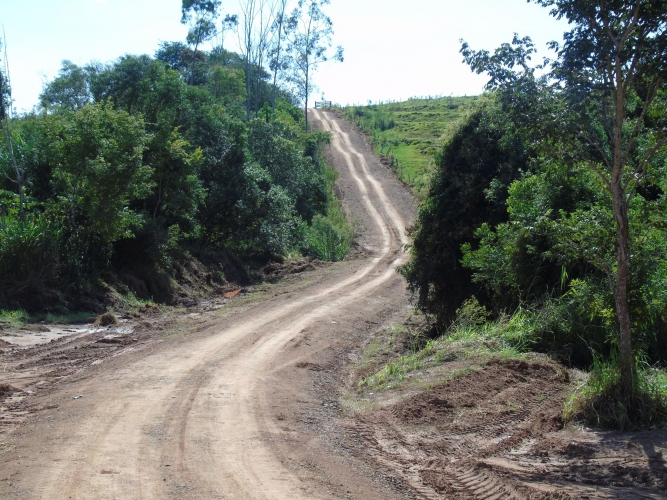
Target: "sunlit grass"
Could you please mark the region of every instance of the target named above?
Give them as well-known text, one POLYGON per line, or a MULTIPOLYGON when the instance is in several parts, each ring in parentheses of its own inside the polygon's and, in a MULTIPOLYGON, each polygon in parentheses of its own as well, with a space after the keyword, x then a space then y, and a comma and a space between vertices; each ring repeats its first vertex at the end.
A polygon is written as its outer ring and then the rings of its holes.
POLYGON ((441 138, 450 126, 461 118, 477 97, 442 97, 440 98, 412 99, 404 102, 377 104, 368 106, 350 107, 345 109, 346 116, 355 122, 371 137, 376 153, 392 158, 399 178, 414 187, 416 191, 420 191, 433 164, 433 156, 441 147, 441 138))
POLYGON ((12 327, 18 327, 22 325, 33 323, 42 322, 50 324, 67 324, 88 323, 94 321, 96 317, 94 313, 86 312, 44 313, 42 314, 31 315, 23 310, 20 309, 16 310, 4 310, 0 311, 0 324, 12 327))
MULTIPOLYGON (((534 319, 531 312, 520 310, 513 315, 487 322, 473 321, 463 318, 455 324, 440 338, 430 340, 422 347, 417 347, 419 342, 415 341, 406 353, 389 361, 376 372, 363 378, 358 386, 379 389, 390 389, 396 387, 422 371, 432 369, 451 362, 466 360, 469 364, 448 374, 445 381, 479 368, 493 359, 523 359, 533 341, 530 324, 534 319)), ((364 358, 378 352, 374 345, 372 354, 364 353, 364 358)))
POLYGON ((0 324, 11 325, 17 325, 21 324, 25 322, 29 319, 29 315, 25 311, 21 309, 15 310, 0 310, 0 324))

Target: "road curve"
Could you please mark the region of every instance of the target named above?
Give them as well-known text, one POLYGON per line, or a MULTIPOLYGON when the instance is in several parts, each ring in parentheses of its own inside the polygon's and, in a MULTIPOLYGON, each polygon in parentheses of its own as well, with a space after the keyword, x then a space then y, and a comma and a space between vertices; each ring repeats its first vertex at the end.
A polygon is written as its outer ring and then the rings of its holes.
POLYGON ((50 499, 154 499, 173 498, 250 499, 313 499, 318 495, 285 467, 262 438, 263 431, 278 435, 282 432, 268 416, 266 385, 277 368, 276 359, 283 348, 306 328, 324 318, 343 315, 351 304, 375 292, 389 281, 397 279, 396 268, 405 261, 406 223, 350 136, 344 132, 332 114, 312 109, 313 122, 332 135, 331 152, 344 167, 370 227, 372 253, 366 260, 310 287, 307 293, 268 301, 256 310, 249 310, 231 325, 219 327, 214 334, 179 344, 171 349, 158 349, 121 367, 84 380, 76 388, 87 397, 68 420, 53 422, 41 445, 42 465, 26 477, 28 497, 50 499))

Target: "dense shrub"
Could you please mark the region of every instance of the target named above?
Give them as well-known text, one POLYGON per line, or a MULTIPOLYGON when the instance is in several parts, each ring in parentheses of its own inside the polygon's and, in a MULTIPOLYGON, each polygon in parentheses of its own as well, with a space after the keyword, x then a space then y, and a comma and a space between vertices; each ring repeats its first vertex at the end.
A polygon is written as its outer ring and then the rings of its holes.
MULTIPOLYGON (((186 252, 198 248, 225 256, 229 253, 246 260, 264 260, 303 249, 308 235, 328 235, 325 221, 335 220, 339 213, 331 214, 333 193, 330 173, 320 154, 329 137, 323 133, 303 134, 300 114, 288 92, 279 89, 274 109, 269 104, 268 74, 251 79, 262 89, 255 89, 253 108, 269 110, 262 118, 244 119, 245 76, 239 55, 220 50, 198 55, 195 64, 183 64, 183 56, 191 62, 194 55, 185 53, 186 46, 166 43, 160 48, 157 61, 149 56, 125 56, 109 64, 92 63, 82 68, 66 60, 57 78, 45 85, 42 97, 43 113, 29 114, 1 122, 11 140, 0 141, 0 307, 23 305, 28 290, 51 288, 64 296, 80 296, 95 287, 100 276, 141 276, 147 296, 168 301, 173 294, 170 277, 177 274, 177 263, 186 252), (21 175, 24 199, 19 201, 16 175, 21 175)), ((349 246, 344 224, 334 223, 332 227, 342 240, 332 245, 327 239, 322 258, 341 259, 349 246)))
POLYGON ((450 322, 465 299, 475 294, 483 305, 490 301, 484 289, 471 281, 472 272, 461 265, 461 244, 474 241, 474 231, 484 223, 495 225, 508 219, 505 201, 509 184, 523 172, 529 169, 530 149, 506 122, 494 99, 481 99, 473 112, 454 130, 437 159, 437 170, 427 199, 420 208, 419 217, 412 231, 412 260, 400 269, 417 298, 418 307, 435 318, 442 326, 450 322))
POLYGON ((40 306, 40 296, 57 285, 59 273, 61 269, 60 258, 60 250, 62 231, 58 224, 42 214, 31 214, 24 217, 6 216, 0 218, 0 300, 6 304, 24 305, 30 310, 40 306))

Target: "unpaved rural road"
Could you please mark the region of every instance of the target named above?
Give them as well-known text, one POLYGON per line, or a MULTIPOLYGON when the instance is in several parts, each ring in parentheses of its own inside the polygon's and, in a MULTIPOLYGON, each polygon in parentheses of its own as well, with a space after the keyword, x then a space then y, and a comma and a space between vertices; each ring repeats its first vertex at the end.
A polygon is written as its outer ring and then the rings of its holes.
POLYGON ((282 293, 251 301, 188 336, 165 337, 148 348, 132 350, 98 364, 79 376, 55 386, 45 394, 39 418, 27 419, 10 437, 0 463, 0 498, 76 499, 154 499, 177 498, 226 499, 409 498, 408 494, 371 481, 353 457, 327 460, 326 432, 307 434, 292 424, 308 392, 319 362, 334 362, 333 356, 346 356, 343 338, 367 317, 380 317, 406 305, 405 285, 395 269, 407 259, 405 227, 411 224, 416 212, 408 191, 374 158, 362 139, 332 113, 314 110, 310 113, 315 127, 332 133, 330 155, 340 173, 338 184, 345 208, 363 227, 360 243, 365 257, 332 267, 317 276, 282 293))

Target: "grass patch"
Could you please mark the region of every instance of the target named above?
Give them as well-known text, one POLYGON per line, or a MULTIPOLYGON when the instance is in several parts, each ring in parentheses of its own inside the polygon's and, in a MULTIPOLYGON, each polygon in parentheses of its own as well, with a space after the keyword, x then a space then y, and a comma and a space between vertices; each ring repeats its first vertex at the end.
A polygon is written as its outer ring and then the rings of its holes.
MULTIPOLYGON (((457 320, 441 337, 427 340, 424 336, 408 328, 406 352, 385 363, 380 369, 360 380, 358 386, 379 389, 393 389, 406 382, 420 372, 432 369, 450 362, 464 360, 469 362, 466 366, 447 373, 445 382, 475 370, 495 359, 524 359, 526 353, 534 342, 535 328, 528 327, 535 322, 535 312, 520 310, 511 316, 504 316, 494 321, 486 321, 486 311, 473 298, 459 309, 457 320)), ((373 343, 369 346, 373 351, 372 356, 377 356, 378 348, 373 343)), ((365 351, 364 359, 370 356, 365 351)))
POLYGON ((305 244, 303 250, 306 254, 314 256, 323 261, 335 262, 343 260, 347 254, 354 240, 354 229, 352 224, 348 221, 334 192, 334 186, 338 173, 332 168, 325 166, 325 178, 327 185, 327 192, 328 202, 326 215, 315 215, 310 225, 305 229, 305 244))
POLYGON ((0 311, 0 324, 10 327, 17 327, 22 325, 40 322, 44 322, 50 324, 75 324, 90 323, 95 320, 96 316, 89 312, 71 312, 59 314, 49 313, 44 314, 30 315, 23 310, 19 309, 20 310, 0 311))
POLYGON ((665 371, 650 367, 640 360, 636 363, 634 383, 635 391, 631 401, 625 397, 621 388, 620 369, 617 355, 612 355, 611 360, 604 362, 599 356, 595 356, 592 368, 585 382, 575 389, 566 402, 563 413, 564 420, 584 423, 590 425, 626 431, 658 427, 664 427, 667 422, 667 375, 665 371))
POLYGON ((144 300, 137 298, 135 294, 130 290, 125 296, 121 295, 122 299, 123 305, 130 308, 136 308, 146 306, 153 306, 155 305, 154 301, 150 299, 144 300))
POLYGON ((25 323, 29 319, 29 315, 22 309, 16 310, 0 310, 0 324, 8 326, 16 326, 25 323))
POLYGON ((345 116, 356 124, 371 137, 376 153, 390 158, 392 166, 401 180, 413 186, 418 193, 423 191, 434 163, 434 155, 441 150, 441 138, 450 127, 462 117, 477 97, 451 97, 416 99, 400 102, 361 106, 350 106, 344 109, 345 116))

